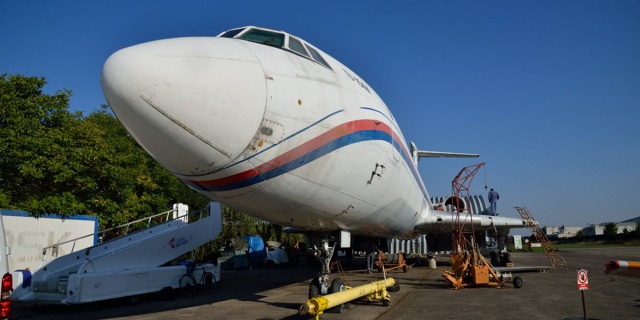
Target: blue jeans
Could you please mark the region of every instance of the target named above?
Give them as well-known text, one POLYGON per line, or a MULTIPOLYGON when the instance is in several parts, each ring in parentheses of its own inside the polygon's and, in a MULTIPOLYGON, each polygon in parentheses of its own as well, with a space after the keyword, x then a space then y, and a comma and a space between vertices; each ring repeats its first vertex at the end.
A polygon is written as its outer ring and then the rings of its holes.
POLYGON ((498 214, 497 213, 497 201, 492 202, 489 204, 491 204, 491 208, 493 212, 494 215, 498 214))
POLYGON ((375 259, 376 252, 372 252, 367 255, 367 269, 369 270, 373 270, 375 259))

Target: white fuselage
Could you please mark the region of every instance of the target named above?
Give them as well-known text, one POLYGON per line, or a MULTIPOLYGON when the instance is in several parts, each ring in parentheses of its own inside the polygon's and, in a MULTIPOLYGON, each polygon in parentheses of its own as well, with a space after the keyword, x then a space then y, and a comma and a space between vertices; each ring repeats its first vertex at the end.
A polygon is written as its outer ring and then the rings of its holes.
POLYGON ((215 200, 267 221, 300 229, 320 231, 347 230, 355 234, 391 237, 408 237, 416 226, 433 223, 435 219, 428 195, 403 135, 388 108, 368 84, 344 65, 323 53, 330 68, 281 48, 238 39, 201 37, 160 40, 123 49, 113 54, 105 64, 102 77, 103 91, 116 115, 139 143, 161 164, 194 189, 215 200))

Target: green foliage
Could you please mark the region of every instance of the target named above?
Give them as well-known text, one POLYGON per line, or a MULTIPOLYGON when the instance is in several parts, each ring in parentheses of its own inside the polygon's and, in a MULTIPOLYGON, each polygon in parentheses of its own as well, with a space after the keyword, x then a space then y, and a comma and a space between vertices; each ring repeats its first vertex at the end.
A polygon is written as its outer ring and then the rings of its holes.
POLYGON ((223 206, 224 210, 223 219, 223 232, 219 238, 223 240, 239 236, 250 235, 255 235, 259 236, 265 241, 278 241, 285 245, 292 245, 298 242, 304 242, 304 235, 298 234, 282 233, 283 226, 272 224, 268 222, 249 216, 239 211, 229 207, 223 206))
POLYGON ((202 208, 208 203, 207 199, 189 188, 157 163, 132 139, 117 119, 107 112, 106 106, 86 117, 68 110, 70 91, 64 90, 51 95, 44 94, 42 88, 47 84, 43 78, 1 75, 0 80, 0 207, 25 210, 36 216, 46 213, 58 213, 65 216, 80 214, 99 216, 101 228, 109 228, 154 213, 165 211, 175 202, 187 203, 191 209, 202 208))
POLYGON ((46 83, 44 79, 1 75, 0 82, 0 185, 3 201, 13 207, 27 208, 39 214, 49 211, 54 212, 62 206, 69 207, 66 211, 72 214, 81 213, 84 205, 74 200, 73 193, 67 188, 59 189, 74 173, 73 167, 66 165, 67 155, 63 150, 73 142, 66 133, 78 123, 80 116, 67 111, 67 106, 70 95, 69 91, 60 91, 51 96, 42 93, 42 88, 46 83), (32 195, 38 194, 37 198, 32 195))
POLYGON ((618 228, 615 222, 607 222, 604 226, 603 234, 606 236, 611 237, 615 237, 617 234, 618 228))
POLYGON ((266 241, 278 241, 285 245, 293 246, 297 242, 304 242, 304 236, 300 234, 291 234, 282 232, 282 226, 272 224, 247 215, 233 208, 222 205, 223 219, 223 225, 221 233, 216 240, 209 244, 206 249, 202 250, 202 247, 196 254, 196 259, 207 260, 203 258, 210 256, 212 251, 216 252, 226 245, 229 240, 238 237, 247 235, 260 236, 266 241))

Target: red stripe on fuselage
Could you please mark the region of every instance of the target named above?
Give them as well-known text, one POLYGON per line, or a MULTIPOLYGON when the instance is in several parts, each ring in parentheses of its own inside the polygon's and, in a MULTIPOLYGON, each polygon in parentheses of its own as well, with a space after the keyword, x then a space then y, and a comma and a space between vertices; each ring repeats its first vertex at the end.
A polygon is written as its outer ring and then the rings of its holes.
POLYGON ((330 142, 343 136, 354 132, 366 130, 377 130, 389 133, 395 140, 399 139, 396 135, 390 128, 390 127, 381 121, 368 119, 370 120, 357 120, 345 123, 333 128, 326 132, 288 151, 261 165, 249 170, 223 178, 205 181, 199 181, 183 180, 187 183, 204 188, 209 187, 214 187, 233 183, 249 179, 290 162, 303 156, 311 151, 316 149, 330 142))

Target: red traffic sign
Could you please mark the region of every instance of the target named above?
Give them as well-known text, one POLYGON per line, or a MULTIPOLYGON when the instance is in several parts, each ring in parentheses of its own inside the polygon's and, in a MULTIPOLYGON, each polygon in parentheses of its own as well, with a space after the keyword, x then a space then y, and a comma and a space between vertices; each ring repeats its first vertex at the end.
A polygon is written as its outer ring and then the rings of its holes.
POLYGON ((581 269, 579 269, 577 275, 577 282, 578 290, 589 290, 588 274, 587 270, 581 269))

